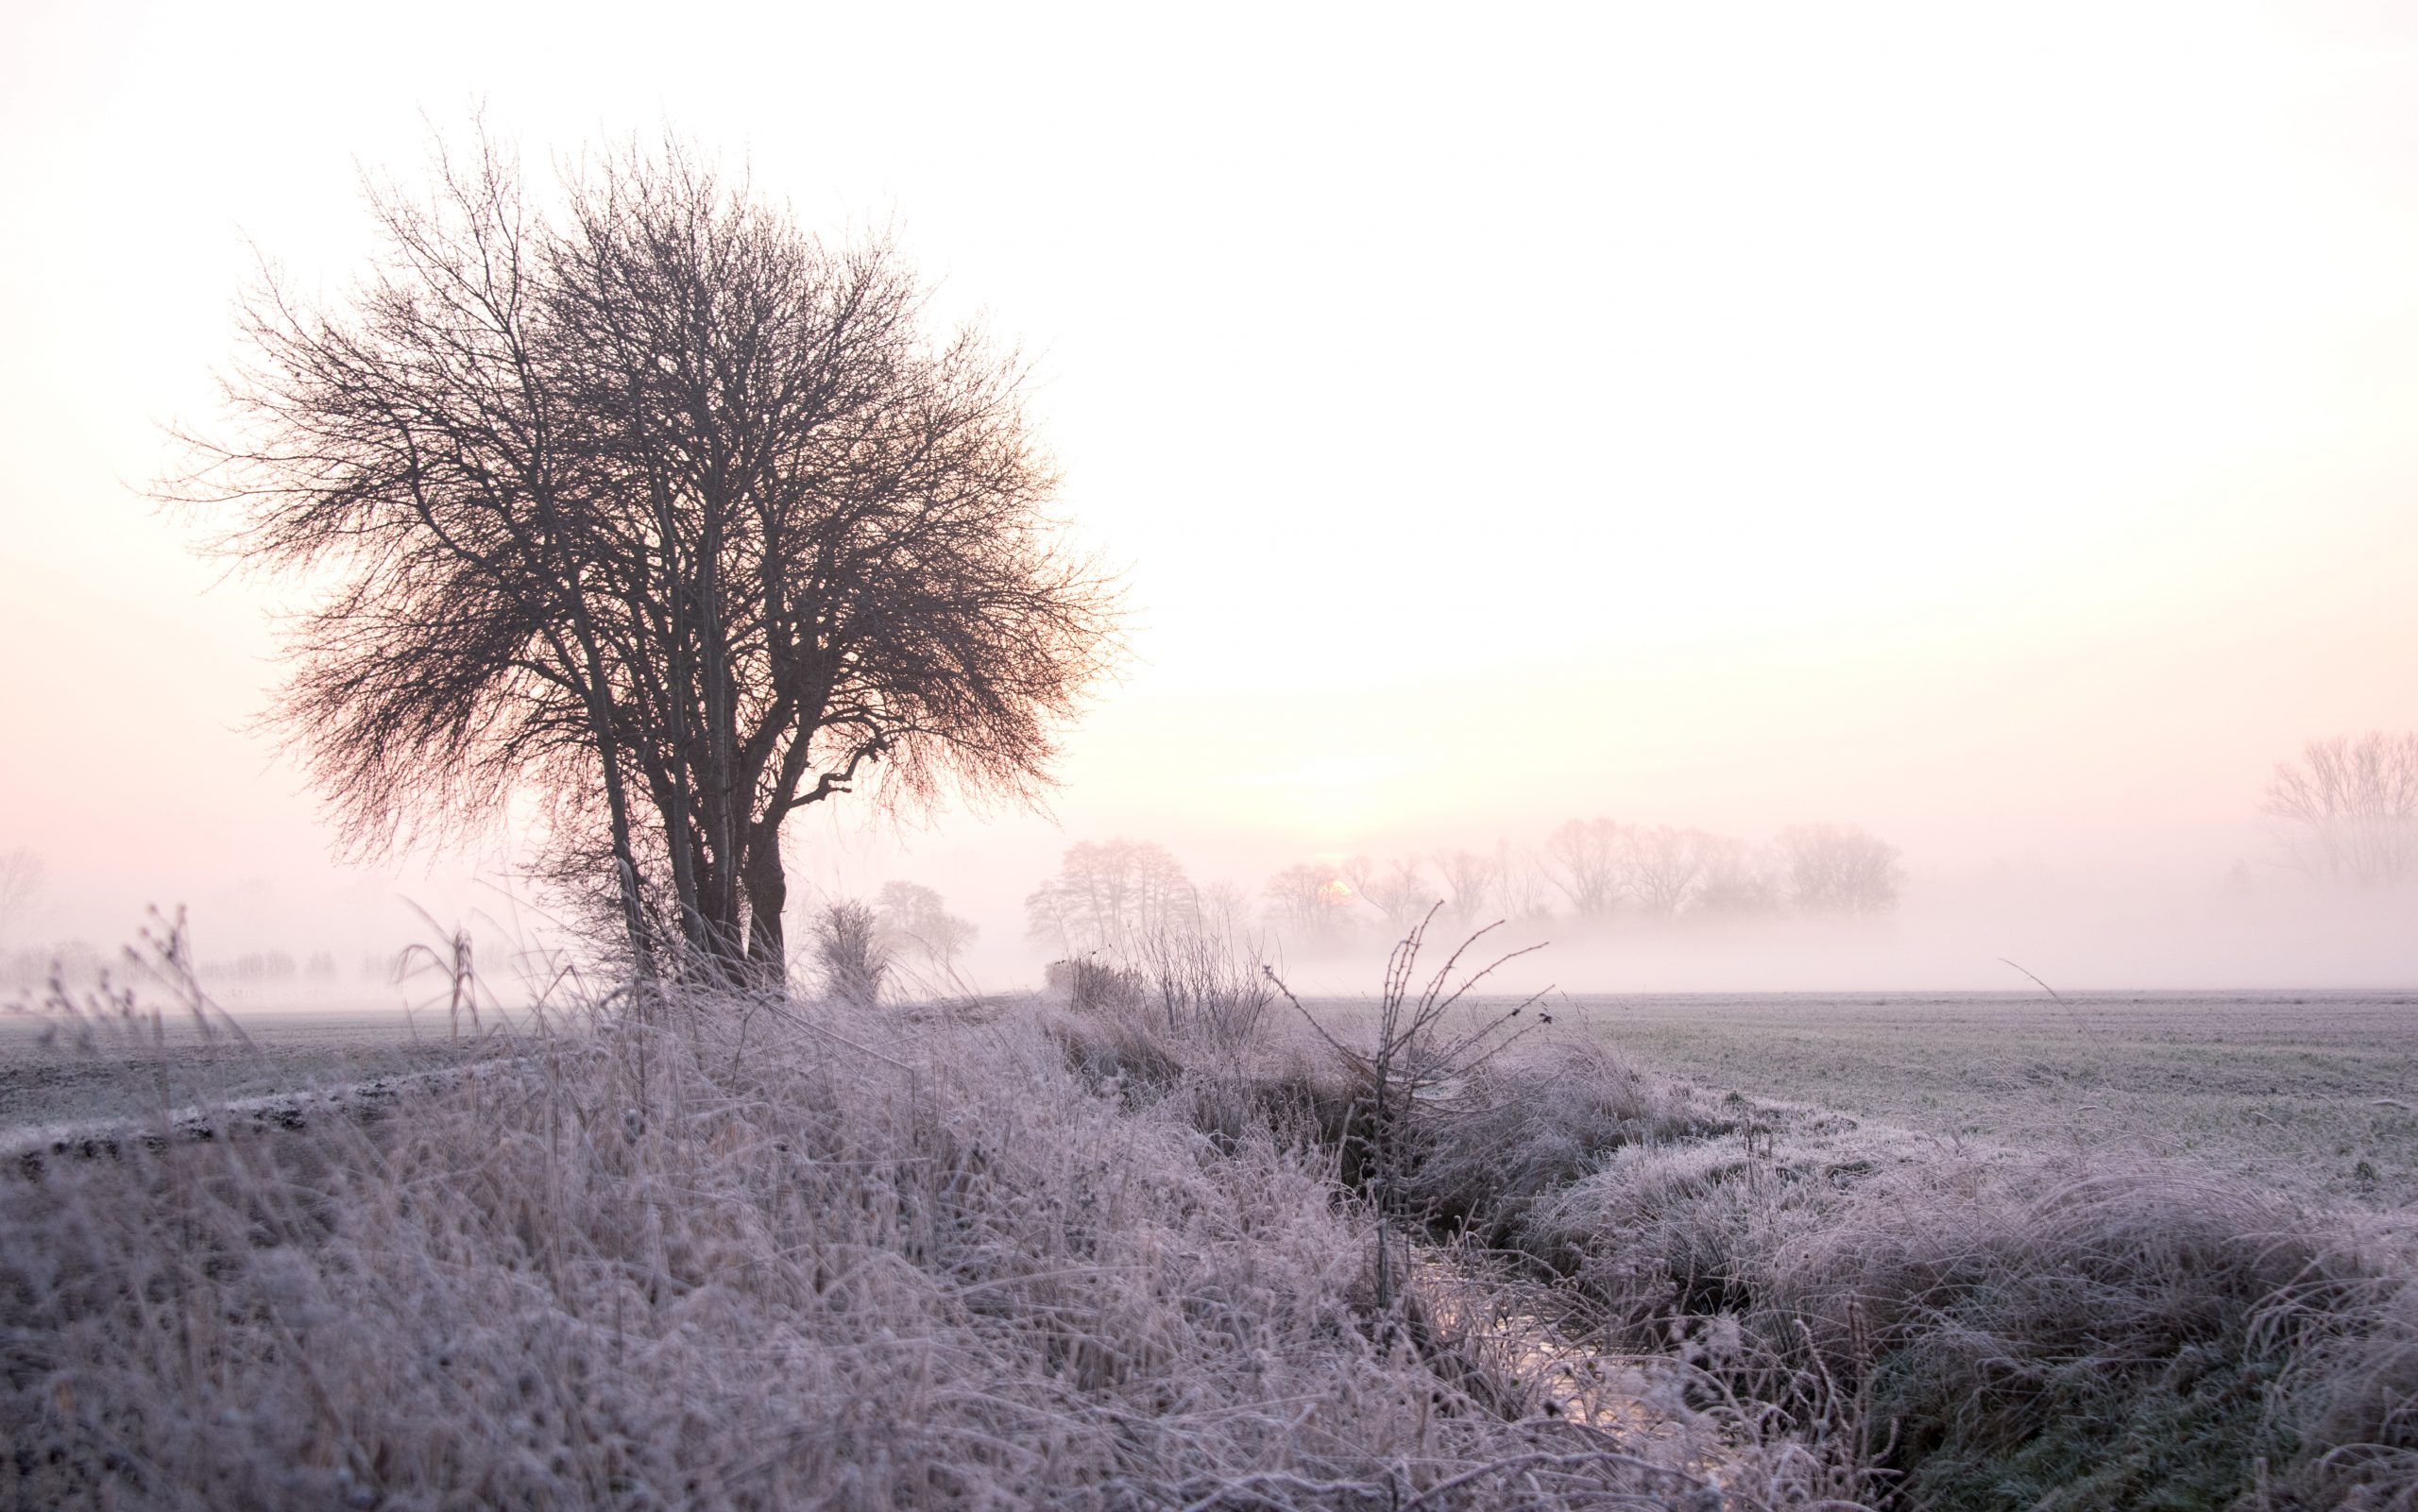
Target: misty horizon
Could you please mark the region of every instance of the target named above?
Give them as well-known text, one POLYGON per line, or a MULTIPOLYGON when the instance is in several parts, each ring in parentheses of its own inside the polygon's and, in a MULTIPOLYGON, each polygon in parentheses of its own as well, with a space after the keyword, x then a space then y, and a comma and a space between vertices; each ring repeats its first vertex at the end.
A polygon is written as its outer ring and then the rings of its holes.
MULTIPOLYGON (((2059 986, 2406 986, 2418 981, 2418 909, 2406 891, 2329 896, 2307 885, 2263 795, 2308 741, 2418 728, 2418 467, 2405 411, 2418 382, 2418 158, 2405 151, 2418 36, 2392 17, 2197 8, 1951 18, 1877 8, 1819 22, 1773 13, 1751 38, 1686 17, 1575 19, 1550 47, 1518 30, 1388 34, 1323 17, 1288 52, 1242 17, 1171 73, 1141 68, 1067 17, 971 19, 929 42, 930 110, 888 127, 877 80, 829 80, 835 134, 575 37, 556 63, 505 78, 432 41, 344 30, 366 63, 339 84, 299 70, 276 106, 222 90, 303 44, 160 9, 123 31, 62 9, 10 19, 8 185, 65 234, 6 247, 12 377, 0 483, 11 540, 0 848, 39 861, 41 883, 0 922, 0 958, 82 942, 110 958, 157 907, 187 909, 206 960, 332 958, 340 978, 458 925, 497 944, 548 935, 524 807, 458 846, 341 863, 330 803, 264 719, 285 669, 275 628, 307 595, 195 554, 209 522, 145 496, 178 464, 165 432, 217 426, 235 342, 227 302, 267 257, 300 292, 340 303, 375 246, 361 178, 411 185, 467 93, 532 171, 666 122, 819 233, 885 226, 945 323, 969 318, 1031 362, 1030 420, 1064 479, 1053 507, 1128 594, 1123 660, 1062 727, 1039 807, 954 798, 890 817, 870 790, 791 824, 792 935, 811 906, 916 883, 977 927, 964 968, 987 991, 1030 987, 1057 948, 1026 937, 1025 900, 1073 846, 1122 839, 1166 845, 1196 886, 1235 889, 1265 930, 1268 881, 1289 867, 1540 847, 1569 820, 1700 829, 1763 849, 1795 824, 1852 825, 1900 853, 1902 893, 1886 918, 1842 929, 1799 919, 1688 930, 1512 920, 1506 939, 1552 941, 1538 969, 1573 991, 2023 988, 2002 957, 2059 986), (1305 74, 1297 59, 1370 45, 1384 68, 1305 74), (1265 107, 1231 119, 1230 83, 1265 107)), ((1392 923, 1323 951, 1268 942, 1339 992, 1373 982, 1392 923)), ((861 17, 815 34, 819 46, 879 43, 861 17)))

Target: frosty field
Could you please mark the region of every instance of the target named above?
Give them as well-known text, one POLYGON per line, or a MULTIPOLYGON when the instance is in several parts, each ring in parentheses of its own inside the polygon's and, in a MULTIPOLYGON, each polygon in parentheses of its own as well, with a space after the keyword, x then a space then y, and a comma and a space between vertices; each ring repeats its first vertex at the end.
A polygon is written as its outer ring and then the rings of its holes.
POLYGON ((162 1016, 156 1036, 110 1031, 78 1045, 71 1026, 33 1014, 0 1013, 0 1129, 134 1116, 211 1102, 237 1100, 325 1084, 408 1075, 450 1064, 492 1047, 451 1034, 442 1014, 416 1018, 392 1011, 331 1011, 248 1015, 233 1020, 242 1036, 199 1033, 190 1018, 162 1016))
POLYGON ((2090 1154, 2195 1158, 2280 1187, 2394 1208, 2418 1197, 2418 992, 2065 993, 2062 1003, 2040 993, 1590 996, 1574 999, 1579 1020, 1620 1050, 1719 1091, 1813 1104, 1928 1134, 1946 1145, 1976 1141, 2090 1154))

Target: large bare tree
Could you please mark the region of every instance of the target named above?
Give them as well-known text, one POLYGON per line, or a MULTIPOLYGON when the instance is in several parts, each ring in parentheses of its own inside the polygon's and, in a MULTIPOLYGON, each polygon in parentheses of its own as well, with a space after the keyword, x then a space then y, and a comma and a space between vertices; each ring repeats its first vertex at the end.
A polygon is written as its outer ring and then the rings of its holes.
POLYGON ((291 636, 294 672, 280 707, 356 851, 382 851, 417 831, 486 823, 524 794, 545 801, 553 875, 609 907, 641 962, 673 955, 733 976, 777 977, 785 956, 783 822, 878 774, 884 800, 921 804, 947 789, 1027 798, 1047 778, 1055 735, 1112 649, 1117 597, 1093 561, 1068 551, 1047 508, 1057 482, 1020 406, 1021 368, 969 331, 931 334, 920 286, 884 242, 831 247, 677 148, 613 156, 537 204, 506 155, 485 143, 464 159, 438 154, 434 195, 371 192, 385 250, 351 300, 322 311, 267 280, 244 311, 251 356, 227 385, 238 423, 175 495, 238 506, 221 545, 247 562, 326 586, 291 636))

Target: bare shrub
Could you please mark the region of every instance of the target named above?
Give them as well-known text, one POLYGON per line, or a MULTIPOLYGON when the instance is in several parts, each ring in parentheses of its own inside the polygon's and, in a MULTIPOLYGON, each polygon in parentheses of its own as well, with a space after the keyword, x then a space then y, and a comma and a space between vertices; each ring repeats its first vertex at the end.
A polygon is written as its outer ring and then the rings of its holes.
POLYGON ((1425 1113, 1434 1107, 1448 1106, 1463 1093, 1468 1079, 1550 1015, 1537 1014, 1525 1025, 1516 1022, 1540 1000, 1533 996, 1507 1008, 1486 1008, 1457 1014, 1479 985, 1503 964, 1530 951, 1515 951, 1461 973, 1460 960, 1493 926, 1472 934, 1422 986, 1416 974, 1426 930, 1441 908, 1439 903, 1397 943, 1389 956, 1370 1040, 1365 1048, 1346 1044, 1318 1020, 1270 971, 1269 979, 1331 1051, 1353 1086, 1354 1109, 1348 1141, 1376 1217, 1375 1280, 1379 1311, 1390 1315, 1401 1294, 1401 1262, 1395 1252, 1397 1224, 1417 1220, 1407 1179, 1416 1147, 1425 1137, 1425 1113))
MULTIPOLYGON (((1095 955, 1051 964, 1051 983, 1064 992, 1070 1017, 1049 1028, 1075 1067, 1097 1084, 1115 1080, 1130 1093, 1138 1087, 1166 1091, 1185 1082, 1207 1104, 1260 1107, 1259 1098, 1233 1085, 1254 1073, 1247 1062, 1260 1044, 1266 1011, 1275 993, 1258 959, 1197 928, 1154 933, 1132 964, 1095 955)), ((1233 1131, 1232 1112, 1206 1115, 1200 1126, 1233 1131)))
POLYGON ((1078 957, 1064 962, 1063 978, 1069 1007, 1081 1013, 1110 1015, 1130 1013, 1147 1001, 1149 986, 1139 972, 1108 957, 1095 954, 1078 957))
POLYGON ((1202 929, 1161 930, 1146 942, 1132 971, 1142 980, 1144 997, 1154 1007, 1170 1034, 1225 1051, 1237 1051, 1255 1042, 1275 992, 1261 960, 1234 942, 1202 929))
POLYGON ((841 1001, 868 1007, 877 1000, 893 965, 890 950, 878 913, 860 900, 840 900, 824 907, 813 917, 812 935, 815 962, 824 991, 841 1001))

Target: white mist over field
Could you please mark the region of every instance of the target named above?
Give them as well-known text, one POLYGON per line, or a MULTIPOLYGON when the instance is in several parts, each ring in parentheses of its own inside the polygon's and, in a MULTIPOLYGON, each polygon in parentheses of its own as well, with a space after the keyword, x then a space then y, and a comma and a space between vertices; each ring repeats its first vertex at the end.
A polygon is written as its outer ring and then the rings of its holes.
MULTIPOLYGON (((0 916, 0 957, 79 939, 110 951, 158 904, 189 906, 199 957, 261 1001, 397 995, 372 963, 467 926, 494 962, 551 936, 510 824, 464 848, 339 862, 323 806, 261 718, 281 676, 274 616, 300 595, 192 554, 207 521, 161 512, 144 493, 179 459, 162 427, 219 423, 213 379, 237 361, 229 304, 264 256, 307 294, 339 299, 374 249, 360 178, 423 179, 429 139, 481 118, 543 173, 633 133, 680 133, 834 233, 886 225, 951 318, 975 312, 1034 362, 1034 412, 1066 475, 1058 507, 1128 583, 1130 659, 1064 738, 1045 813, 957 805, 886 821, 863 792, 792 822, 792 910, 911 880, 979 928, 962 969, 986 990, 1031 985, 1058 947, 1026 937, 1024 899, 1078 842, 1149 841, 1259 911, 1285 869, 1542 845, 1566 820, 1694 826, 1763 847, 1794 824, 1853 824, 1903 853, 1902 903, 1865 924, 1517 926, 1505 938, 1554 943, 1507 977, 1588 991, 2025 987, 2004 956, 2059 987, 2406 985, 2418 980, 2418 901, 2307 889, 2259 808, 2271 770, 2312 739, 2418 727, 2418 24, 2379 7, 2047 6, 1993 15, 1925 6, 1576 8, 1482 24, 1450 9, 1165 8, 1106 24, 1080 8, 722 8, 669 34, 635 8, 554 17, 441 4, 394 18, 301 8, 30 5, 0 17, 0 191, 28 233, 0 246, 1 848, 39 858, 42 878, 0 916)), ((1305 990, 1371 989, 1388 935, 1371 926, 1329 952, 1283 948, 1305 990)))
MULTIPOLYGON (((1473 959, 1541 944, 1495 978, 1504 990, 1524 993, 1550 986, 1572 993, 2036 991, 2027 970, 2058 991, 2401 987, 2418 979, 2418 932, 2408 895, 2345 896, 2315 889, 2276 867, 2160 866, 2020 864, 1913 871, 1901 904, 1887 917, 1864 922, 1786 917, 1756 921, 1616 919, 1597 928, 1569 917, 1503 921, 1483 942, 1473 959)), ((983 929, 960 963, 966 979, 986 990, 1031 985, 1055 947, 1025 937, 1023 897, 1056 863, 1042 835, 1022 875, 952 870, 951 848, 923 839, 902 858, 885 851, 826 888, 832 894, 870 894, 880 878, 895 875, 945 889, 957 877, 951 904, 983 929)), ((1342 939, 1304 944, 1262 917, 1252 921, 1262 947, 1304 995, 1373 994, 1393 936, 1375 917, 1361 917, 1342 939)), ((1261 878, 1243 851, 1202 845, 1196 882, 1244 884, 1255 902, 1261 878)), ((1426 958, 1435 966, 1466 933, 1449 919, 1432 928, 1426 958)))

